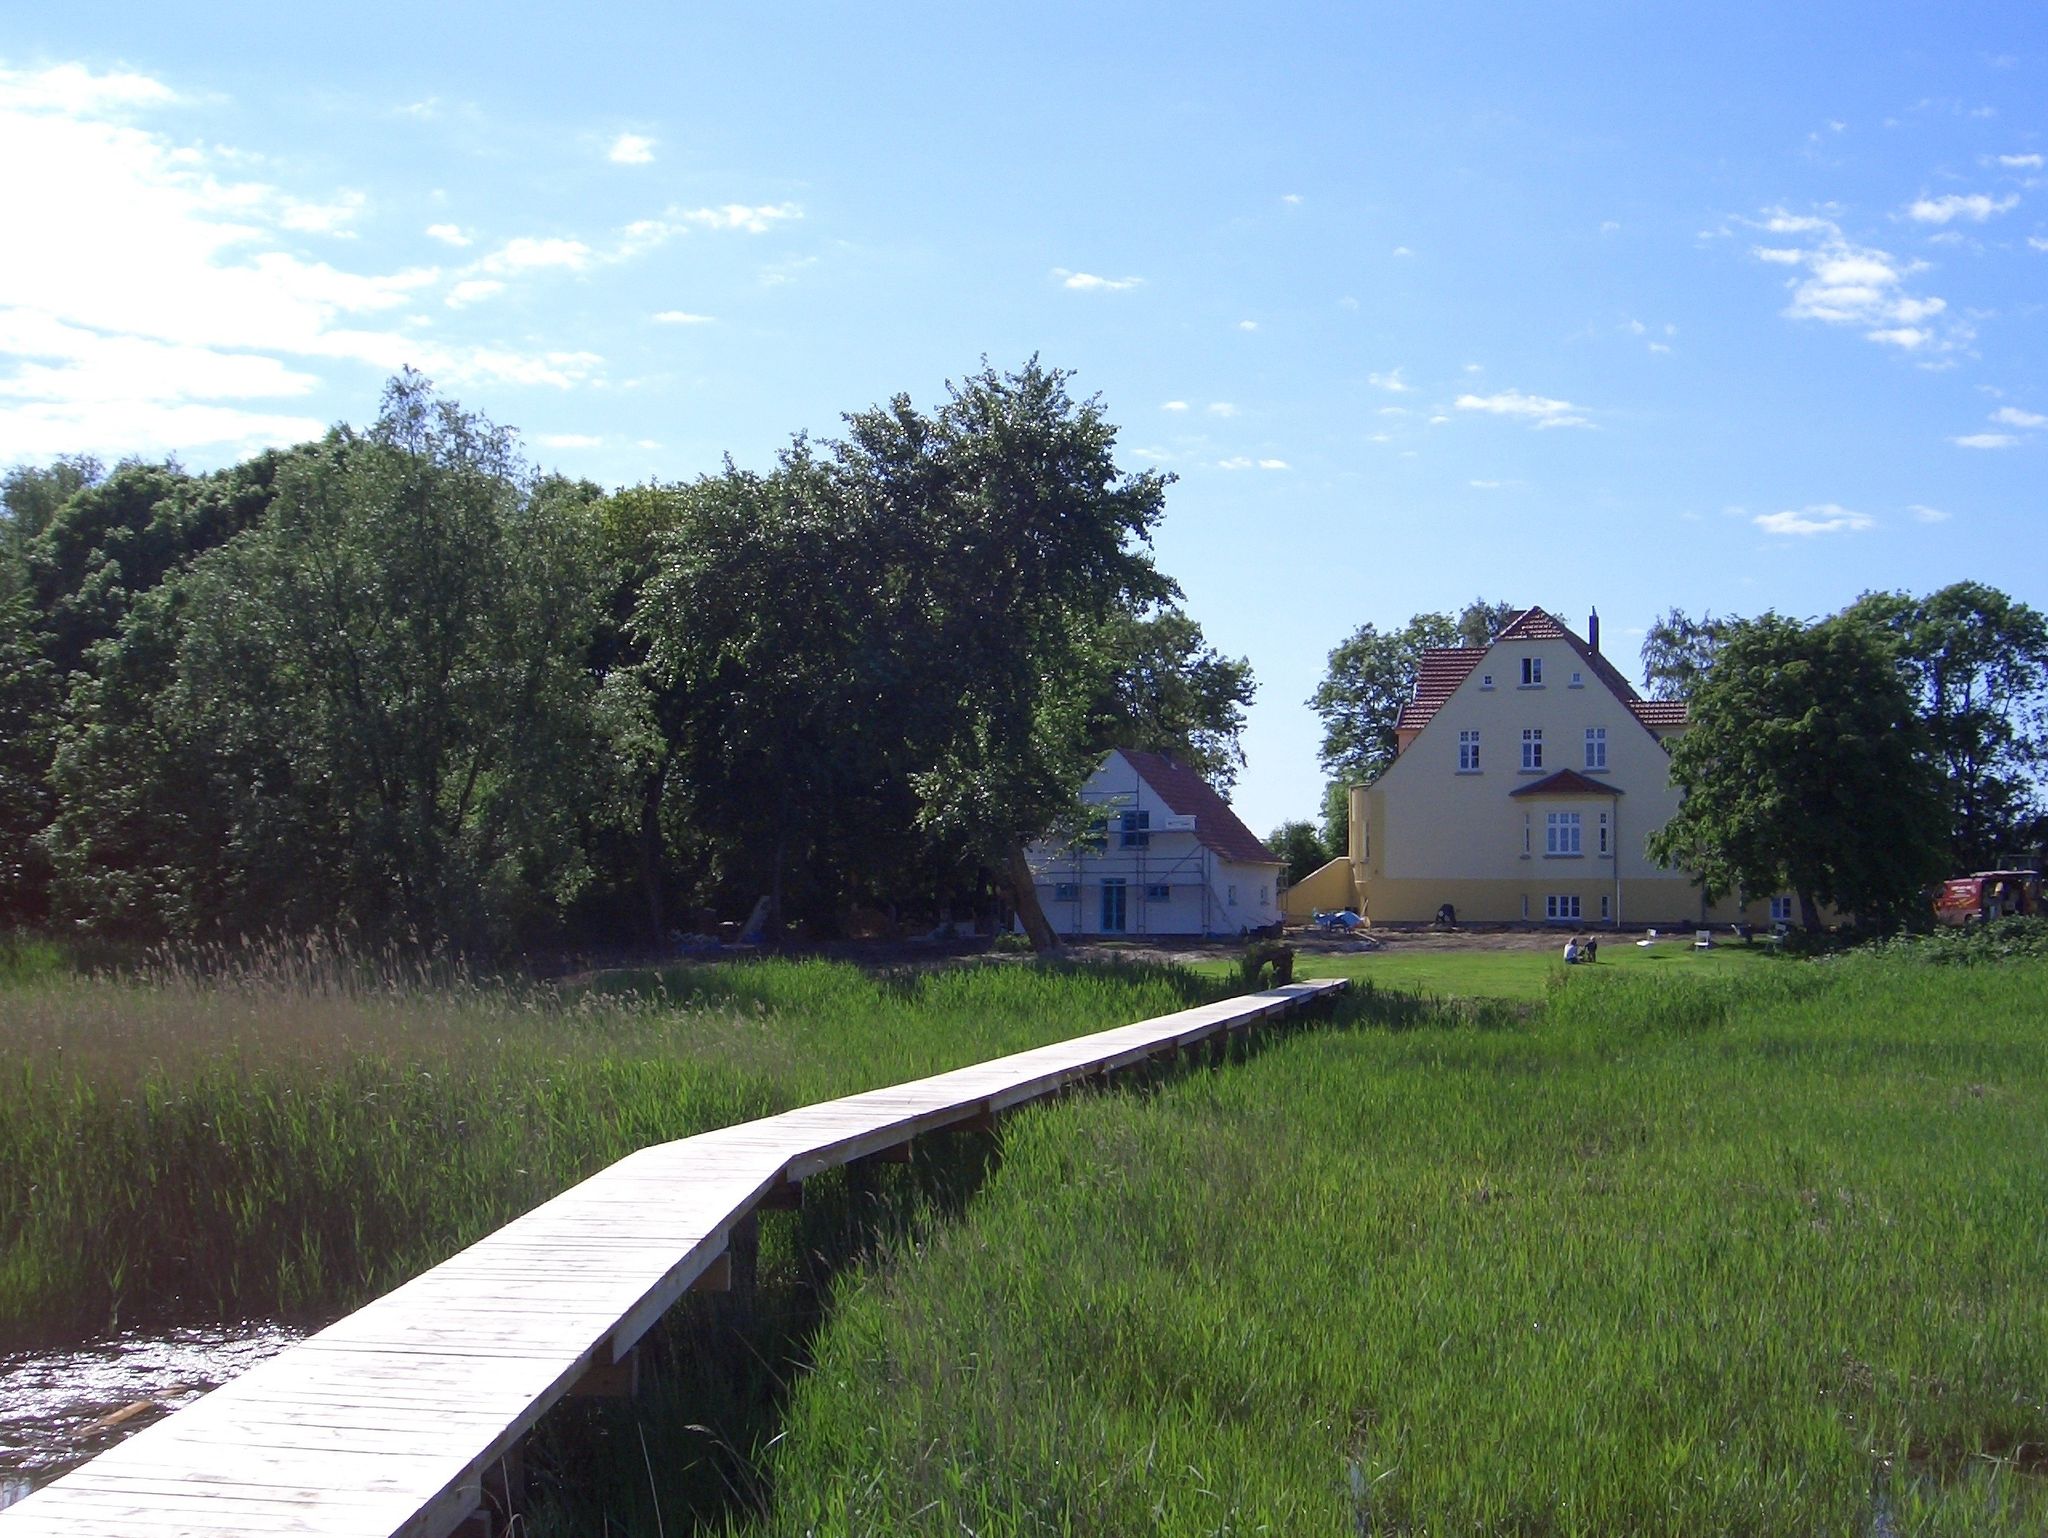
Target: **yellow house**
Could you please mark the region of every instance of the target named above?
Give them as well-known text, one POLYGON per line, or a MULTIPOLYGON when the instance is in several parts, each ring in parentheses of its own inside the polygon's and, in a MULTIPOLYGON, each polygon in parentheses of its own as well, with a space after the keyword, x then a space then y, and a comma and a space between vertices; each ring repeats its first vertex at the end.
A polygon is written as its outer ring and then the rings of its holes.
POLYGON ((1677 811, 1681 794, 1668 778, 1668 741, 1688 728, 1683 704, 1643 699, 1600 650, 1597 612, 1582 639, 1539 607, 1518 614, 1487 647, 1430 649, 1422 659, 1414 698, 1399 717, 1397 758, 1376 781, 1350 790, 1350 861, 1371 923, 1428 922, 1448 903, 1459 921, 1684 927, 1741 920, 1763 926, 1793 916, 1790 896, 1707 905, 1687 874, 1658 866, 1646 855, 1645 840, 1677 811))

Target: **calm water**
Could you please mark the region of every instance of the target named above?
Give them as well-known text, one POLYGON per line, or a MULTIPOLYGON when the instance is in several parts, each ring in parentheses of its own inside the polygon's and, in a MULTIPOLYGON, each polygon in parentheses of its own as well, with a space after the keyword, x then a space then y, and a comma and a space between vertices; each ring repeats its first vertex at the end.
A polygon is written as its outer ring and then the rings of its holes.
POLYGON ((253 1322, 238 1327, 189 1329, 154 1334, 134 1332, 58 1352, 0 1356, 0 1508, 176 1408, 299 1340, 302 1332, 271 1323, 253 1322), (150 1407, 108 1427, 105 1418, 144 1400, 150 1407))

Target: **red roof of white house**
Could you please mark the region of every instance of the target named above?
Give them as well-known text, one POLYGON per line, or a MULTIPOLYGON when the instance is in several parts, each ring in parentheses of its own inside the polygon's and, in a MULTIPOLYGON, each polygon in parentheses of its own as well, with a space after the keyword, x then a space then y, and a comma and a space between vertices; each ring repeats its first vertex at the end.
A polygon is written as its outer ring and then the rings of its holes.
POLYGON ((1653 732, 1686 726, 1686 706, 1680 701, 1645 701, 1614 665, 1581 637, 1539 607, 1532 607, 1515 616, 1487 648, 1426 648, 1420 661, 1414 698, 1402 710, 1396 729, 1404 734, 1421 731, 1494 646, 1518 640, 1563 640, 1570 644, 1587 668, 1621 700, 1645 728, 1653 732))
POLYGON ((1283 865, 1237 816, 1217 792, 1193 770, 1160 753, 1130 749, 1118 750, 1174 814, 1193 816, 1197 841, 1225 858, 1245 863, 1283 865))

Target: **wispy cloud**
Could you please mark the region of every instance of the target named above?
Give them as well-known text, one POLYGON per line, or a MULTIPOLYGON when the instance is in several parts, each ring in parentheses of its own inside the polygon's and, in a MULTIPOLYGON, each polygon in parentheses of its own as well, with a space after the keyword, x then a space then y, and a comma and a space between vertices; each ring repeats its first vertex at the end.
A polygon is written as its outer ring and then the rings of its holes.
POLYGON ((1502 416, 1523 420, 1538 428, 1584 427, 1592 425, 1581 408, 1568 401, 1532 395, 1513 389, 1486 396, 1467 394, 1459 396, 1453 404, 1457 410, 1502 416))
POLYGON ((1368 383, 1377 388, 1394 393, 1411 393, 1415 387, 1403 378, 1403 366, 1383 372, 1368 373, 1368 383))
POLYGON ((711 324, 715 320, 712 316, 679 310, 666 310, 653 314, 652 319, 657 323, 668 325, 679 325, 690 326, 711 324))
POLYGON ((425 233, 430 237, 452 247, 463 248, 473 245, 473 238, 453 223, 438 223, 427 227, 425 233))
POLYGON ((1086 272, 1069 270, 1064 268, 1053 268, 1050 275, 1066 289, 1080 291, 1108 292, 1129 290, 1142 285, 1145 280, 1135 276, 1113 279, 1086 272))
POLYGON ((1797 247, 1753 246, 1751 255, 1767 263, 1804 269, 1786 280, 1791 296, 1783 313, 1789 318, 1857 328, 1872 342, 1918 353, 1939 353, 1970 339, 1970 327, 1948 316, 1948 302, 1938 296, 1915 293, 1908 281, 1926 270, 1925 263, 1897 258, 1884 250, 1850 240, 1831 217, 1796 215, 1777 208, 1748 224, 1772 234, 1813 236, 1809 243, 1797 247))
POLYGON ((445 304, 452 308, 462 308, 494 297, 503 292, 507 286, 502 280, 478 278, 459 281, 451 287, 445 298, 445 304))
POLYGON ((589 449, 601 447, 605 440, 600 436, 570 433, 540 434, 535 440, 540 446, 560 450, 589 449))
POLYGON ((2043 169, 2044 157, 2036 152, 2023 154, 2002 154, 1996 157, 1996 163, 2002 167, 2010 169, 2043 169))
POLYGON ((653 138, 631 133, 621 133, 614 139, 607 152, 607 159, 613 163, 624 165, 642 165, 653 163, 656 142, 653 138))
POLYGON ((1257 461, 1258 468, 1264 471, 1287 471, 1291 469, 1289 462, 1278 458, 1262 458, 1257 461))
POLYGON ((1950 194, 1935 198, 1921 198, 1912 203, 1907 210, 1908 217, 1918 222, 1944 224, 1957 220, 1979 223, 2010 210, 2020 202, 2016 194, 1997 200, 1986 194, 1950 194))
POLYGON ((1946 511, 1926 505, 1915 504, 1908 507, 1908 511, 1918 522, 1931 524, 1947 521, 1952 515, 1946 511))
POLYGON ((1259 330, 1259 323, 1254 320, 1246 319, 1237 323, 1237 329, 1246 332, 1255 332, 1259 330))
POLYGON ((1847 532, 1862 532, 1874 526, 1875 521, 1871 516, 1830 503, 1754 516, 1752 523, 1769 535, 1787 537, 1804 537, 1847 532))
POLYGON ((2016 446, 2021 440, 2017 435, 2004 433, 1978 433, 1952 437, 1950 441, 1957 446, 1973 449, 1988 450, 2002 449, 2016 446))
POLYGON ((2007 406, 1993 412, 1991 418, 1994 422, 2025 429, 2048 427, 2048 415, 2007 406))
POLYGON ((1189 404, 1183 400, 1170 400, 1162 403, 1160 409, 1167 412, 1183 413, 1189 410, 1189 404))
POLYGON ((1238 407, 1230 402, 1219 401, 1210 403, 1206 409, 1209 414, 1223 418, 1236 417, 1239 413, 1238 407))
POLYGON ((1254 469, 1271 472, 1282 472, 1292 469, 1286 460, 1275 458, 1254 458, 1249 456, 1237 455, 1217 461, 1217 468, 1229 471, 1249 470, 1254 469))

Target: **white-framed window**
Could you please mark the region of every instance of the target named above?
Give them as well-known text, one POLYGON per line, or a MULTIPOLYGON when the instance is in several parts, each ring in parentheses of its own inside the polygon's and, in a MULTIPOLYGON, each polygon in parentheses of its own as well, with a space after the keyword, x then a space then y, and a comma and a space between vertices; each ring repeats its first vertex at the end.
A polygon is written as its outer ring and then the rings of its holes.
POLYGON ((1171 891, 1169 885, 1163 884, 1148 884, 1145 891, 1145 897, 1148 902, 1166 902, 1171 900, 1171 891))
POLYGON ((1568 687, 1576 689, 1583 688, 1583 677, 1581 671, 1573 670, 1570 675, 1568 687))
POLYGON ((1607 737, 1605 727, 1587 727, 1585 731, 1585 768, 1592 770, 1604 770, 1607 766, 1607 737))
POLYGON ((1262 884, 1259 890, 1259 905, 1262 907, 1266 906, 1270 900, 1269 893, 1270 889, 1268 885, 1262 884))
POLYGON ((1227 888, 1227 905, 1233 907, 1238 904, 1237 888, 1235 884, 1230 884, 1227 888))
POLYGON ((1522 840, 1522 855, 1527 858, 1532 852, 1532 814, 1525 812, 1523 821, 1522 840))
POLYGON ((1054 900, 1063 902, 1076 900, 1078 896, 1078 884, 1071 882, 1061 882, 1054 885, 1054 900))
POLYGON ((1769 908, 1770 920, 1774 923, 1791 923, 1793 915, 1793 897, 1789 896, 1775 896, 1771 898, 1769 908))
POLYGON ((1598 827, 1599 853, 1604 856, 1610 854, 1610 838, 1609 813, 1601 812, 1598 818, 1598 827))
POLYGON ((1543 766, 1543 734, 1541 728, 1529 728, 1522 731, 1522 769, 1527 770, 1540 770, 1543 766))
POLYGON ((1480 686, 1482 690, 1491 690, 1495 687, 1493 675, 1489 673, 1482 674, 1480 686))
POLYGON ((1461 730, 1459 734, 1459 747, 1458 768, 1459 772, 1478 772, 1480 768, 1480 732, 1476 730, 1461 730))
POLYGON ((1600 916, 1602 920, 1611 920, 1611 894, 1603 893, 1600 900, 1600 916))
POLYGON ((1577 894, 1547 894, 1545 898, 1546 920, 1579 920, 1582 916, 1581 899, 1577 894))
POLYGON ((1105 878, 1101 887, 1101 930, 1106 933, 1121 933, 1127 930, 1127 883, 1121 878, 1105 878))
POLYGON ((1543 684, 1542 669, 1542 658, 1538 656, 1525 656, 1520 659, 1522 687, 1539 687, 1543 684))
POLYGON ((1552 856, 1577 856, 1581 854, 1581 813, 1568 812, 1548 812, 1546 819, 1546 854, 1552 856))
POLYGON ((1149 845, 1149 809, 1130 809, 1119 813, 1120 842, 1122 847, 1145 847, 1149 845))
POLYGON ((1524 894, 1521 898, 1521 918, 1525 921, 1529 919, 1530 915, 1530 907, 1528 895, 1524 894))

